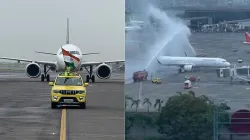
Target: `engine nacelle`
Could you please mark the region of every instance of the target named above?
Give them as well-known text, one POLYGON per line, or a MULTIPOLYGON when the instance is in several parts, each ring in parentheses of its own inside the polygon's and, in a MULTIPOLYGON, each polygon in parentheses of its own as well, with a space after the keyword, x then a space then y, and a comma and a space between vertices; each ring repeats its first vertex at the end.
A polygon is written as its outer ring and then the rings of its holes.
POLYGON ((184 68, 185 71, 192 71, 193 68, 192 65, 185 65, 184 68))
POLYGON ((97 77, 101 79, 106 79, 110 78, 112 71, 111 67, 108 65, 104 63, 102 64, 101 64, 95 69, 97 77))
POLYGON ((40 76, 41 74, 41 67, 36 63, 29 63, 26 67, 26 75, 31 78, 36 78, 40 76))

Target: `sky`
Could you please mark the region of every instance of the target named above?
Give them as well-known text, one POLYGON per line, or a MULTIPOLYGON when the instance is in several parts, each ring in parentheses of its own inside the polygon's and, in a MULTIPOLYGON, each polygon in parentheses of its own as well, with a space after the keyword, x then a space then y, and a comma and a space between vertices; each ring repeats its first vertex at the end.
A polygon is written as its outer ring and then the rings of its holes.
POLYGON ((56 61, 55 56, 53 56, 42 54, 37 54, 33 51, 40 51, 56 53, 59 48, 66 43, 66 18, 69 18, 70 34, 70 43, 76 45, 81 49, 82 53, 96 52, 100 52, 100 54, 96 55, 83 56, 85 61, 97 61, 125 59, 125 34, 124 30, 125 24, 125 4, 124 0, 6 0, 0 2, 0 57, 9 57, 22 58, 34 60, 47 60, 56 61))

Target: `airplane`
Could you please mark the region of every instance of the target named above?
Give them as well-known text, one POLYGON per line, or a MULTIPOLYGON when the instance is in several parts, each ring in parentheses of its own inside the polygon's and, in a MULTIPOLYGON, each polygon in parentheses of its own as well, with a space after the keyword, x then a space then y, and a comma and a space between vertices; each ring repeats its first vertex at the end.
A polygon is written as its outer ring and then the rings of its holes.
POLYGON ((66 44, 60 47, 57 53, 41 52, 35 52, 37 53, 41 53, 49 55, 55 55, 56 57, 56 61, 41 61, 26 59, 7 57, 0 57, 0 59, 10 60, 14 60, 19 62, 21 61, 25 62, 29 62, 26 67, 25 72, 26 70, 26 75, 30 78, 37 78, 41 76, 41 81, 43 82, 46 78, 46 81, 50 82, 50 75, 47 73, 51 70, 52 71, 61 72, 65 71, 65 65, 64 58, 62 52, 62 48, 76 57, 80 59, 80 61, 75 63, 76 71, 81 71, 84 67, 88 73, 88 75, 86 75, 86 82, 88 82, 91 80, 94 84, 95 80, 95 75, 92 73, 95 72, 97 77, 101 79, 109 79, 111 75, 112 71, 111 66, 106 63, 113 63, 126 62, 123 60, 108 61, 98 62, 89 62, 83 61, 83 55, 98 54, 100 53, 87 53, 83 54, 78 46, 74 45, 69 42, 69 20, 67 17, 67 29, 66 44), (43 73, 42 72, 40 64, 44 66, 43 73), (93 66, 97 66, 94 71, 93 66))
POLYGON ((250 36, 248 32, 246 32, 244 33, 246 41, 242 43, 246 44, 250 44, 250 36))
POLYGON ((169 66, 176 66, 181 67, 178 69, 179 73, 187 71, 192 71, 194 67, 230 67, 231 64, 224 59, 220 58, 216 58, 200 57, 185 57, 167 56, 161 56, 157 57, 157 62, 162 65, 169 66))

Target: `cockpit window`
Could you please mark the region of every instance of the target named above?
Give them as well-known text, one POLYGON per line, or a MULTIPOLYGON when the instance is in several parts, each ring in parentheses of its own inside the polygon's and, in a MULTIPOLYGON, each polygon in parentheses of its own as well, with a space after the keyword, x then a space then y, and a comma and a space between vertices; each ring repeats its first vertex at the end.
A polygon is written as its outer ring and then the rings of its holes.
POLYGON ((70 51, 71 54, 75 54, 79 55, 81 54, 77 51, 70 51))
POLYGON ((227 61, 222 61, 223 63, 227 61))
MULTIPOLYGON (((79 55, 81 54, 77 51, 69 51, 70 54, 75 54, 79 55)), ((62 50, 59 54, 61 55, 62 54, 62 50)))

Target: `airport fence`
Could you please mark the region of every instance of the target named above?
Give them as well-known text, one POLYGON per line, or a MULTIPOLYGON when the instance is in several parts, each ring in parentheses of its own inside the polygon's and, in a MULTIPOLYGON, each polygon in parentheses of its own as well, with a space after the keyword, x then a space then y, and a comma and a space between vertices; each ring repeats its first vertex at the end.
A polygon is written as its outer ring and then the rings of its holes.
POLYGON ((219 109, 215 106, 214 108, 213 115, 213 139, 216 140, 249 140, 250 138, 250 113, 249 109, 241 109, 234 111, 231 109, 226 112, 224 112, 219 109))

